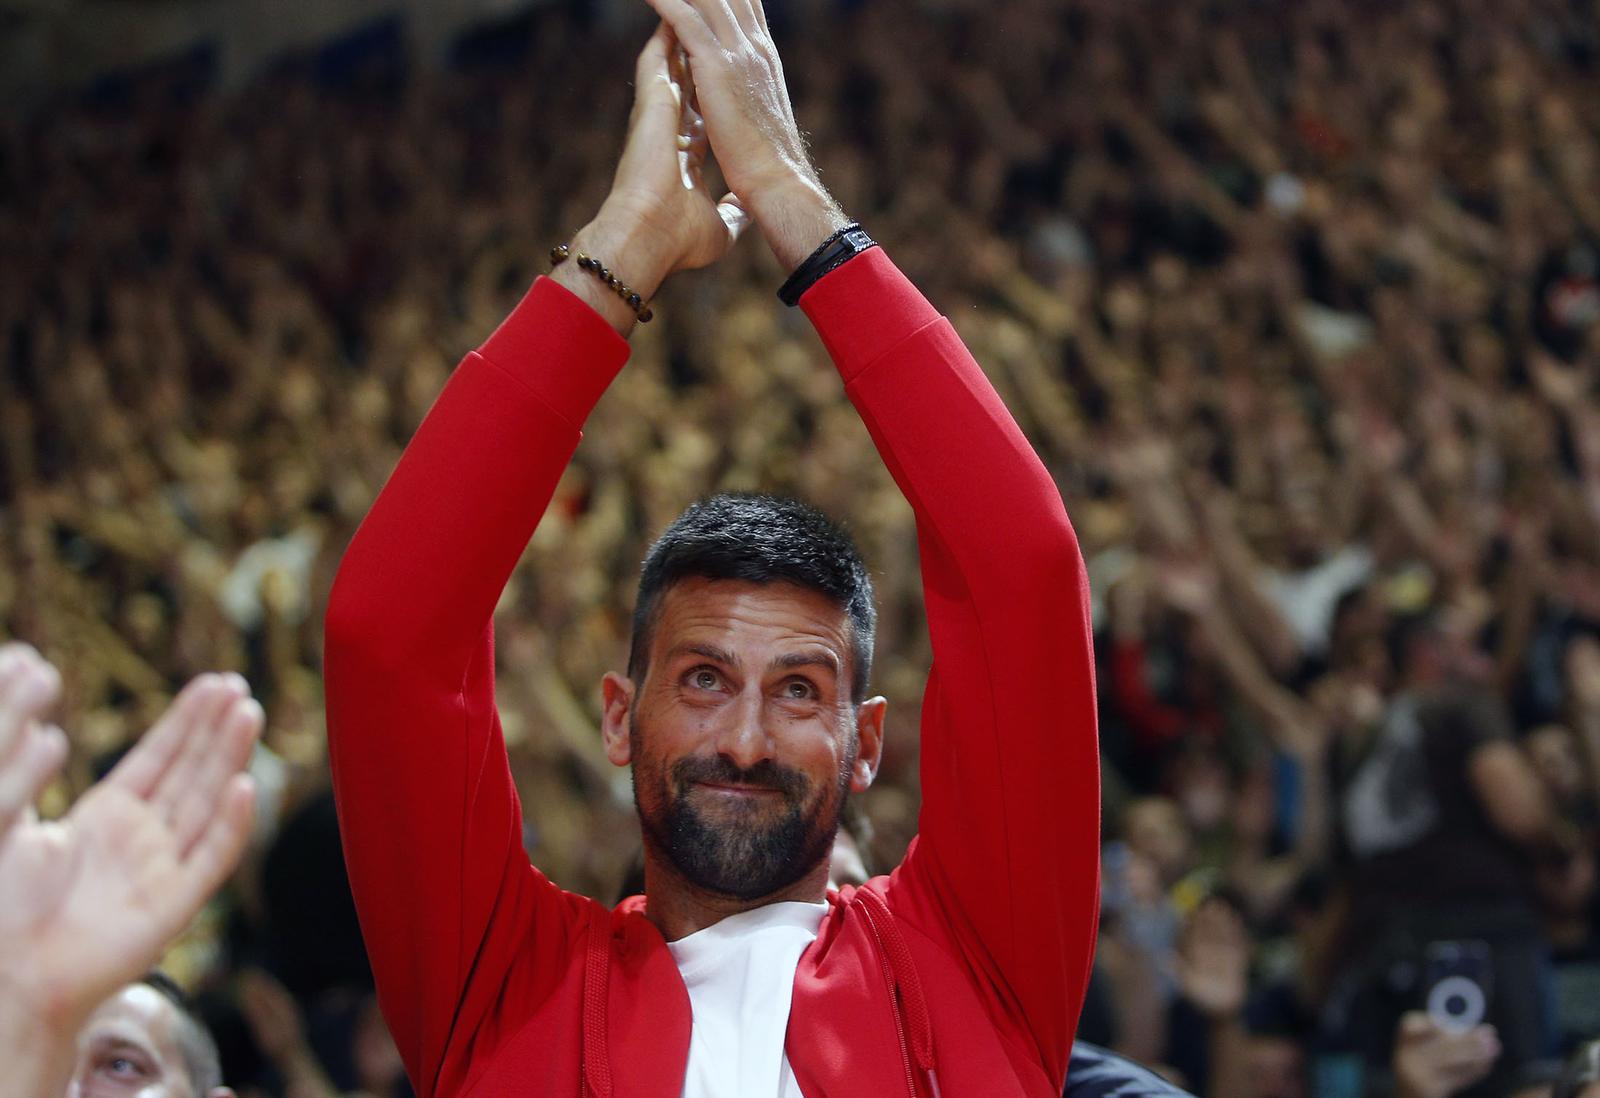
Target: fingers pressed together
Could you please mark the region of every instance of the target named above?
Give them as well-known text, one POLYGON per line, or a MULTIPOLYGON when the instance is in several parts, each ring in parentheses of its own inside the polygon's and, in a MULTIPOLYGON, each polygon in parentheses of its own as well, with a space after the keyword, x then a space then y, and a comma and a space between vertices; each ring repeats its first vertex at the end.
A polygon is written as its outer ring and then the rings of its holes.
MULTIPOLYGON (((264 723, 263 712, 244 679, 235 673, 210 673, 192 680, 151 728, 105 779, 104 783, 151 805, 170 833, 173 853, 197 882, 213 889, 231 870, 249 830, 253 800, 253 781, 243 772, 264 723)), ((28 645, 13 642, 0 647, 0 842, 58 771, 68 754, 67 739, 60 729, 45 723, 45 715, 58 703, 61 691, 60 672, 28 645)))
POLYGON ((243 772, 263 725, 262 707, 250 696, 245 680, 235 673, 201 675, 187 685, 153 728, 105 780, 148 802, 161 816, 172 834, 176 854, 198 888, 213 889, 229 873, 248 835, 253 801, 253 781, 243 772))
POLYGON ((769 33, 765 13, 758 0, 647 0, 659 16, 671 26, 691 53, 733 44, 758 34, 764 36, 769 33))

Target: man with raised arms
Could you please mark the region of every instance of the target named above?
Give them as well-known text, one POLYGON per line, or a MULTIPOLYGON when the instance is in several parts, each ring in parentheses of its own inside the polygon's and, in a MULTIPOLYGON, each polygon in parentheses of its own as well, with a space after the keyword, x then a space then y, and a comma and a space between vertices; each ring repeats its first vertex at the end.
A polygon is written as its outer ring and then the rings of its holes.
POLYGON ((663 22, 637 60, 635 109, 610 196, 501 326, 459 366, 346 553, 328 612, 326 668, 332 762, 351 879, 383 1006, 419 1095, 681 1096, 1059 1096, 1094 946, 1100 806, 1087 587, 1078 547, 1054 484, 951 327, 830 199, 806 156, 759 0, 650 0, 663 22), (920 833, 895 871, 858 887, 827 889, 830 844, 845 797, 868 789, 882 757, 885 699, 867 696, 875 612, 868 573, 847 536, 808 506, 768 496, 720 496, 692 505, 656 542, 643 566, 628 666, 602 683, 604 745, 614 764, 631 765, 645 851, 646 893, 613 908, 559 889, 530 864, 494 702, 491 612, 577 444, 585 419, 628 356, 626 337, 668 275, 717 261, 752 221, 792 277, 782 292, 810 317, 890 471, 915 510, 933 664, 922 704, 920 833), (719 200, 705 190, 700 169, 712 154, 732 191, 719 200))

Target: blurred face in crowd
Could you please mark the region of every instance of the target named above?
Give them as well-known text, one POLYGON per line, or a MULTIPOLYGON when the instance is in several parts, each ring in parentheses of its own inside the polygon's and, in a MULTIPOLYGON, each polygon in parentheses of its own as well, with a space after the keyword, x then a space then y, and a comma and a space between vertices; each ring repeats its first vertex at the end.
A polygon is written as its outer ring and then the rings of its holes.
POLYGON ((1575 798, 1582 792, 1584 781, 1584 769, 1573 734, 1566 727, 1558 725, 1546 725, 1535 729, 1526 736, 1524 746, 1533 767, 1548 791, 1558 800, 1567 801, 1575 798))
POLYGON ((1188 861, 1190 846, 1188 832, 1179 809, 1171 800, 1159 797, 1149 797, 1134 801, 1125 813, 1125 840, 1130 849, 1156 867, 1165 882, 1170 883, 1180 876, 1188 861))
POLYGON ((1263 764, 1251 768, 1232 792, 1228 813, 1235 841, 1244 844, 1266 845, 1276 824, 1276 790, 1271 771, 1263 764))
POLYGON ((661 597, 642 683, 608 674, 605 685, 607 754, 617 765, 632 764, 635 798, 648 850, 697 888, 746 901, 766 896, 794 883, 829 857, 846 793, 866 790, 878 765, 884 702, 877 698, 851 706, 852 626, 847 611, 819 592, 785 583, 759 584, 689 578, 672 585, 661 597))
POLYGON ((97 1009, 79 1033, 76 1065, 65 1098, 231 1098, 234 1092, 224 1087, 213 1088, 203 1094, 199 1091, 184 1053, 185 1018, 171 999, 146 984, 136 982, 109 998, 97 1009))
POLYGON ((1247 1052, 1250 1079, 1253 1085, 1250 1098, 1305 1098, 1307 1093, 1303 1052, 1295 1041, 1281 1037, 1255 1036, 1248 1041, 1247 1052))
POLYGON ((1170 770, 1170 781, 1188 831, 1206 834, 1221 825, 1227 817, 1233 792, 1231 777, 1224 759, 1214 750, 1197 745, 1177 759, 1170 770))
POLYGON ((1325 540, 1321 516, 1310 506, 1298 506, 1291 511, 1284 535, 1286 558, 1295 568, 1309 568, 1315 566, 1323 556, 1325 540))
POLYGON ((1330 661, 1335 668, 1359 673, 1375 686, 1382 688, 1392 676, 1389 654, 1384 639, 1389 627, 1388 615, 1376 586, 1368 586, 1341 600, 1332 623, 1328 653, 1330 661))

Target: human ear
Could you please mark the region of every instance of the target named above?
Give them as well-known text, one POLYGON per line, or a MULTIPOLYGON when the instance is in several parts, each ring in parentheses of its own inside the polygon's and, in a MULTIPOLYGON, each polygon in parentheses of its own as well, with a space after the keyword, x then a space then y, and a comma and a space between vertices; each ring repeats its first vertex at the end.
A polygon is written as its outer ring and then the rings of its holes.
POLYGON ((602 681, 603 708, 601 730, 606 754, 612 764, 621 767, 631 763, 631 710, 635 689, 632 679, 614 672, 607 672, 602 681))
POLYGON ((864 793, 872 784, 881 762, 887 701, 883 696, 875 696, 857 706, 855 716, 858 747, 856 760, 850 775, 850 788, 853 793, 864 793))

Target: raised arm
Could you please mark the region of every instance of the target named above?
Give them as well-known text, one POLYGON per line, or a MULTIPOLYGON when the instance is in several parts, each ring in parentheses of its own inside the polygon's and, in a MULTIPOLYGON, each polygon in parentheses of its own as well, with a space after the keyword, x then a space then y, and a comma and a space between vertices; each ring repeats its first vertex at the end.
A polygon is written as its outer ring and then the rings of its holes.
MULTIPOLYGON (((981 974, 991 1008, 1032 1040, 1028 1058, 1041 1061, 1060 1088, 1091 959, 1098 883, 1099 788, 1087 581, 1075 538, 1054 483, 953 329, 876 248, 856 257, 815 283, 800 302, 816 325, 889 469, 916 511, 926 605, 935 663, 923 704, 920 838, 890 886, 890 905, 981 974)), ((759 0, 649 0, 677 32, 689 54, 711 146, 725 175, 786 269, 796 267, 847 221, 822 188, 806 159, 759 0)))
MULTIPOLYGON (((346 553, 330 600, 325 661, 331 758, 346 860, 381 1003, 418 1094, 453 1093, 464 1081, 470 1052, 496 1039, 478 1028, 492 1006, 503 1012, 537 1003, 554 986, 566 936, 578 927, 587 902, 561 892, 529 865, 522 844, 522 819, 494 706, 492 611, 579 440, 581 424, 624 361, 636 311, 590 270, 567 261, 537 283, 497 331, 462 362, 412 441, 346 553)), ((597 217, 574 236, 571 250, 596 258, 633 291, 647 299, 670 272, 709 263, 725 251, 745 219, 735 203, 712 199, 701 182, 704 136, 671 60, 673 40, 661 29, 640 54, 629 135, 610 194, 597 217)))
POLYGON ((1087 581, 1078 546, 1055 485, 954 331, 879 252, 873 251, 819 285, 802 302, 824 339, 883 458, 916 513, 923 586, 934 664, 922 703, 920 836, 895 881, 910 886, 907 911, 942 922, 974 968, 989 977, 996 1007, 1026 1026, 1057 1083, 1063 1076, 1092 955, 1098 900, 1099 787, 1095 697, 1087 581))

